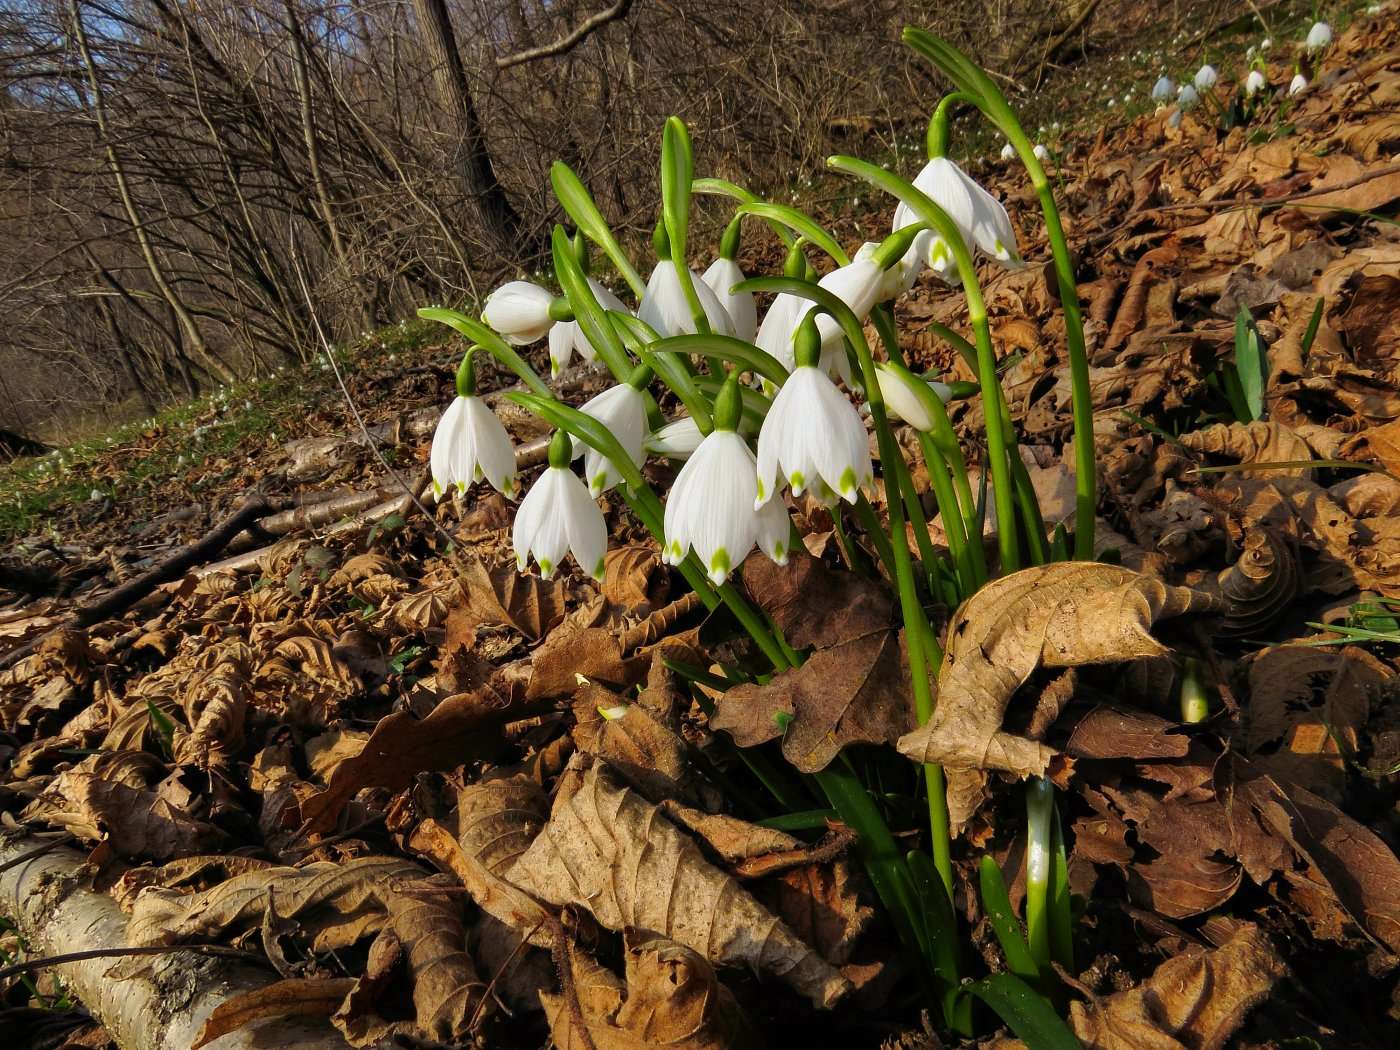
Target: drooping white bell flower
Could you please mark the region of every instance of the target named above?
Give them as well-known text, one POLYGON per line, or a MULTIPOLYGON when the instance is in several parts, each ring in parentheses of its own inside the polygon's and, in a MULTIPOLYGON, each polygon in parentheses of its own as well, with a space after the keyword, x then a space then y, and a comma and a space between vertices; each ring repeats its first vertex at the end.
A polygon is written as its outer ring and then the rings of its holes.
MULTIPOLYGON (((663 258, 656 264, 636 314, 662 337, 696 332, 696 327, 688 300, 682 288, 676 264, 672 260, 663 258)), ((717 334, 733 336, 735 332, 732 319, 709 285, 691 270, 692 284, 711 330, 717 334)))
POLYGON ((1199 95, 1196 89, 1190 84, 1183 84, 1178 89, 1177 95, 1178 107, 1182 110, 1188 110, 1198 104, 1199 100, 1199 95))
POLYGON ((715 400, 715 428, 699 444, 677 476, 664 510, 664 559, 668 564, 679 565, 693 549, 713 583, 721 585, 756 545, 777 564, 787 564, 790 523, 781 501, 757 506, 756 458, 745 440, 736 430, 741 401, 737 380, 731 375, 715 400))
MULTIPOLYGON (((569 365, 575 352, 586 361, 593 361, 596 357, 596 351, 577 321, 565 321, 556 323, 549 333, 549 349, 552 375, 556 375, 569 365)), ((600 306, 605 310, 626 313, 630 312, 616 295, 591 276, 588 276, 588 283, 600 306)))
POLYGON ((1319 50, 1327 47, 1332 43, 1333 37, 1330 25, 1324 21, 1318 21, 1312 25, 1307 35, 1305 43, 1308 50, 1319 50))
POLYGON ((514 498, 516 489, 515 455, 509 435, 496 415, 475 393, 474 372, 470 351, 464 358, 457 377, 457 395, 444 412, 435 430, 430 453, 433 498, 439 499, 455 485, 460 495, 472 484, 484 478, 507 498, 514 498))
POLYGON ((1033 147, 1033 154, 1039 161, 1044 162, 1050 159, 1051 154, 1048 148, 1044 144, 1038 143, 1033 147))
POLYGON ((1206 63, 1197 72, 1194 77, 1194 84, 1197 91, 1202 92, 1212 89, 1218 81, 1218 73, 1212 65, 1206 63))
MULTIPOLYGON (((863 323, 886 288, 886 271, 871 257, 857 259, 830 272, 817 283, 840 298, 863 323)), ((777 360, 790 372, 794 366, 794 341, 804 319, 815 312, 815 308, 811 301, 782 292, 773 302, 756 337, 756 344, 777 360)), ((849 385, 853 379, 844 344, 844 333, 834 318, 822 312, 816 320, 821 340, 820 367, 828 373, 838 375, 849 385)))
POLYGON ((903 420, 918 430, 928 432, 934 430, 935 420, 926 399, 931 395, 946 404, 952 392, 947 385, 926 380, 907 369, 891 362, 883 362, 876 365, 877 379, 887 412, 892 417, 903 420))
POLYGON ((1302 73, 1298 73, 1292 79, 1289 85, 1288 92, 1290 97, 1296 96, 1300 94, 1308 88, 1308 80, 1302 73))
MULTIPOLYGON (((908 251, 891 265, 883 270, 883 278, 876 293, 875 303, 892 300, 909 291, 918 275, 921 264, 917 256, 913 254, 918 242, 915 236, 908 251)), ((862 244, 855 256, 856 261, 876 260, 876 254, 881 247, 878 242, 867 241, 862 244)))
MULTIPOLYGON (((1022 265, 1017 246, 1014 228, 1003 205, 952 161, 945 157, 937 157, 928 161, 914 180, 914 186, 924 193, 947 214, 958 228, 969 248, 975 248, 1013 268, 1022 265)), ((936 233, 930 233, 927 239, 920 241, 925 261, 935 273, 950 283, 958 283, 956 261, 951 250, 936 233)), ((919 220, 916 213, 901 202, 895 216, 894 227, 897 231, 919 220)))
POLYGON ((1265 37, 1260 41, 1259 49, 1261 53, 1266 53, 1272 48, 1272 39, 1269 37, 1265 37))
POLYGON ((1171 99, 1176 90, 1176 86, 1171 78, 1162 74, 1155 83, 1151 92, 1151 98, 1158 102, 1165 102, 1171 99))
MULTIPOLYGON (((644 442, 647 432, 647 406, 642 390, 651 376, 646 373, 637 386, 630 380, 609 388, 582 405, 580 410, 603 424, 613 435, 638 468, 645 460, 644 442)), ((572 457, 584 456, 584 474, 591 496, 597 497, 614 487, 623 479, 610 459, 583 441, 573 438, 572 457)))
POLYGON ((699 446, 704 436, 695 420, 689 416, 681 416, 647 435, 642 445, 646 453, 672 459, 685 459, 690 457, 699 446))
POLYGON ((571 553, 579 566, 596 579, 603 579, 607 539, 607 528, 602 512, 584 484, 569 467, 571 441, 566 432, 558 431, 550 445, 548 467, 525 496, 518 508, 512 534, 518 569, 523 572, 533 556, 543 576, 548 579, 566 555, 571 553))
POLYGON ((714 260, 700 278, 712 292, 731 320, 734 336, 746 342, 753 343, 757 332, 757 311, 753 293, 745 291, 737 293, 732 292, 733 287, 746 279, 744 274, 735 260, 722 255, 714 260))
POLYGON ((1257 69, 1252 69, 1248 75, 1244 85, 1244 89, 1246 96, 1252 97, 1267 86, 1267 79, 1263 72, 1257 69))
POLYGON ((550 313, 550 305, 555 298, 548 290, 526 281, 518 280, 506 283, 489 295, 483 306, 482 317, 485 323, 512 344, 526 345, 534 342, 548 334, 555 322, 550 313))
POLYGON ((1016 151, 1012 144, 1008 142, 1003 145, 999 155, 1003 161, 1012 161, 1016 156, 1016 151))
POLYGON ((796 367, 774 399, 760 430, 757 459, 758 475, 755 507, 760 507, 772 500, 786 482, 797 496, 820 481, 847 502, 855 502, 861 487, 873 482, 873 469, 866 430, 857 409, 818 366, 822 346, 814 318, 807 316, 800 327, 795 343, 796 367))

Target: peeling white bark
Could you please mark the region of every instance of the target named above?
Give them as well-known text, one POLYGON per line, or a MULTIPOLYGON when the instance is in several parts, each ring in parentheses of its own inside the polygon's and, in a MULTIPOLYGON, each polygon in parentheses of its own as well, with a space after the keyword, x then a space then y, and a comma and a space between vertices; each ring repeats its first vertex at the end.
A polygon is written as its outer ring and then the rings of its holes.
MULTIPOLYGON (((70 989, 103 1024, 123 1050, 189 1050, 206 1018, 220 1003, 271 983, 275 978, 269 971, 189 952, 173 952, 167 955, 85 960, 55 967, 70 989)), ((90 949, 128 946, 126 917, 107 894, 93 891, 82 876, 83 855, 70 848, 59 848, 0 872, 0 912, 17 924, 34 954, 54 955, 90 949)), ((347 1044, 328 1024, 294 1019, 274 1019, 246 1026, 206 1045, 212 1050, 340 1050, 347 1044)), ((0 832, 0 866, 43 843, 39 840, 0 832)))

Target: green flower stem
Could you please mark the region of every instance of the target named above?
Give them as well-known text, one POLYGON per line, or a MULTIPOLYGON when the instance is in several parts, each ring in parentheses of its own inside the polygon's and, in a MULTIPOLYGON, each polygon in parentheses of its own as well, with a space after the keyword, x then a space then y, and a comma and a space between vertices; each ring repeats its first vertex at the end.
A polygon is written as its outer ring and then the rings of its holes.
POLYGON ((695 288, 687 257, 689 207, 693 178, 693 151, 686 126, 677 116, 667 118, 663 131, 661 172, 664 223, 670 244, 671 258, 677 270, 677 276, 691 313, 696 332, 709 335, 711 327, 695 288))
POLYGON ((1032 957, 1041 973, 1049 973, 1051 957, 1049 902, 1049 890, 1052 860, 1051 819, 1053 808, 1053 787, 1045 777, 1036 777, 1026 783, 1027 826, 1025 911, 1028 943, 1032 957))
POLYGON ((633 367, 616 330, 594 294, 567 234, 561 225, 556 225, 552 231, 551 244, 556 276, 577 322, 600 357, 618 382, 625 382, 633 367))
POLYGON ((1089 379, 1089 367, 1073 262, 1048 176, 1035 154, 1033 145, 1000 88, 981 68, 948 42, 918 27, 905 27, 902 39, 943 71, 1005 136, 1025 165, 1042 208, 1055 267, 1061 306, 1064 314, 1070 367, 1076 470, 1075 556, 1081 560, 1092 560, 1097 494, 1093 431, 1093 409, 1089 379))
MULTIPOLYGON (((732 182, 717 177, 702 177, 693 180, 692 187, 694 193, 710 195, 726 196, 743 204, 763 203, 761 198, 744 188, 732 182)), ((790 248, 799 240, 783 223, 770 219, 767 223, 786 248, 790 248)))
POLYGON ((949 136, 948 125, 950 107, 956 103, 975 104, 970 97, 960 92, 954 91, 944 96, 937 105, 931 117, 926 134, 926 155, 929 160, 946 156, 949 136))
POLYGON ((860 177, 904 201, 916 215, 942 238, 954 255, 967 301, 969 319, 975 334, 978 379, 983 395, 983 406, 993 486, 999 522, 1005 524, 997 529, 1002 572, 1013 572, 1022 566, 1015 527, 1009 527, 1014 521, 1013 489, 1010 477, 1010 458, 1014 454, 1014 433, 1004 429, 1001 405, 1003 398, 997 378, 995 353, 992 345, 986 310, 972 256, 957 226, 944 210, 910 183, 883 169, 852 157, 837 156, 827 159, 830 167, 860 177))
POLYGON ((929 581, 935 571, 938 558, 934 550, 926 516, 911 474, 907 469, 901 469, 898 480, 904 503, 907 519, 911 523, 920 562, 923 568, 923 588, 926 594, 932 594, 932 588, 929 581))
POLYGON ((556 161, 551 167, 551 181, 556 197, 565 211, 584 234, 604 251, 627 283, 639 302, 645 293, 645 284, 615 238, 584 184, 572 170, 561 161, 556 161))
POLYGON ((963 594, 972 595, 985 581, 985 565, 979 574, 972 560, 971 547, 966 531, 966 523, 953 488, 951 475, 946 461, 927 433, 918 432, 919 444, 930 480, 942 517, 944 533, 958 573, 960 589, 963 594))
MULTIPOLYGON (((855 516, 875 547, 882 566, 890 579, 896 579, 895 556, 893 547, 873 507, 865 495, 861 492, 854 506, 855 516)), ((840 513, 839 503, 833 510, 833 517, 840 513)))
POLYGON ((489 353, 518 376, 529 389, 544 397, 552 398, 553 394, 548 386, 519 354, 496 333, 483 323, 455 310, 432 307, 417 310, 418 316, 447 325, 489 353))
POLYGON ((1012 458, 1011 465, 1017 503, 1026 535, 1029 559, 1032 565, 1043 565, 1048 559, 1044 521, 1039 505, 1038 498, 1026 467, 1018 454, 1012 458))

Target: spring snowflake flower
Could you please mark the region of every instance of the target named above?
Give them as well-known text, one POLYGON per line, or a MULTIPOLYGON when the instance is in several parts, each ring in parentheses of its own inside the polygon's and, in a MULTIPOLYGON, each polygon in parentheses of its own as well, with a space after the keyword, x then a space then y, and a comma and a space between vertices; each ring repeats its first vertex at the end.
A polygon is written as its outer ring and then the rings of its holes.
MULTIPOLYGON (((636 466, 640 467, 645 460, 644 442, 647 434, 647 405, 642 391, 650 379, 649 370, 643 369, 637 378, 640 382, 629 381, 610 387, 581 406, 581 411, 602 423, 618 441, 636 466)), ((623 479, 610 459, 575 437, 572 452, 573 458, 584 456, 584 474, 591 496, 597 497, 614 487, 623 479)))
POLYGON ((753 294, 747 291, 736 293, 732 292, 733 287, 745 280, 745 276, 735 260, 722 255, 713 261, 701 277, 730 318, 735 336, 745 342, 754 343, 757 330, 757 312, 753 294))
POLYGON ((903 420, 916 429, 925 432, 933 431, 935 424, 933 414, 927 403, 927 397, 935 397, 946 404, 950 396, 950 388, 944 384, 925 380, 908 369, 892 362, 882 363, 876 365, 877 380, 888 414, 894 418, 903 420))
POLYGON ((1333 37, 1330 25, 1324 21, 1318 21, 1312 25, 1307 35, 1305 43, 1307 49, 1312 51, 1324 49, 1332 43, 1333 37))
POLYGON ((1253 68, 1248 75, 1245 82, 1244 89, 1246 96, 1252 97, 1267 86, 1267 79, 1262 71, 1253 68))
POLYGON ((1196 89, 1190 84, 1184 84, 1179 87, 1177 94, 1178 98, 1178 105, 1181 110, 1187 110, 1195 106, 1199 101, 1199 95, 1196 89))
POLYGON ((1309 85, 1307 78, 1301 73, 1297 73, 1292 79, 1288 88, 1288 93, 1290 97, 1297 96, 1306 90, 1309 85))
MULTIPOLYGON (((676 264, 668 258, 663 258, 656 264, 639 307, 637 316, 663 337, 697 332, 688 300, 682 288, 676 264)), ((708 284, 691 270, 692 285, 711 329, 716 334, 733 336, 735 332, 731 317, 708 284)))
POLYGON ((1050 159, 1050 151, 1045 145, 1038 143, 1033 147, 1033 153, 1037 159, 1041 161, 1042 163, 1050 159))
POLYGON ((444 412, 435 430, 430 455, 433 494, 436 500, 455 485, 460 495, 469 486, 484 477, 490 485, 508 498, 514 498, 516 489, 515 454, 508 434, 496 415, 475 393, 474 370, 469 352, 464 358, 457 377, 457 395, 444 412))
POLYGON ((873 482, 873 469, 867 434, 857 409, 818 366, 822 348, 816 322, 809 314, 800 327, 795 344, 796 367, 778 392, 760 430, 757 456, 758 476, 755 508, 770 502, 786 482, 799 497, 807 487, 821 483, 848 502, 855 502, 861 487, 873 482))
POLYGON ((584 484, 568 466, 571 453, 571 440, 565 432, 559 430, 550 445, 549 465, 520 503, 511 534, 519 571, 524 571, 531 556, 535 559, 544 578, 548 579, 566 555, 571 553, 579 567, 600 581, 603 577, 607 542, 607 528, 602 512, 584 484))
POLYGON ((1194 76, 1194 84, 1197 91, 1202 92, 1212 89, 1218 81, 1218 73, 1212 65, 1206 64, 1201 67, 1194 76))
POLYGON ((786 564, 790 531, 789 519, 780 501, 757 506, 756 460, 746 441, 736 431, 741 401, 737 380, 731 373, 715 402, 715 429, 701 441, 679 473, 666 504, 664 516, 664 561, 678 566, 693 549, 711 579, 717 586, 725 581, 734 567, 742 562, 756 545, 777 564, 786 564))
POLYGON ((512 344, 525 345, 532 343, 548 334, 555 323, 549 311, 554 296, 544 288, 523 280, 509 282, 492 292, 483 305, 482 317, 485 323, 512 344))
POLYGON ((1004 144, 1000 152, 1000 156, 1003 161, 1010 161, 1014 159, 1016 155, 1016 150, 1009 142, 1004 144))
MULTIPOLYGON (((914 186, 923 192, 952 219, 969 248, 976 248, 1012 269, 1022 265, 1012 224, 1003 205, 955 163, 944 156, 930 159, 914 180, 914 186)), ((939 235, 927 230, 914 241, 920 257, 941 278, 952 285, 961 282, 954 253, 939 235)), ((913 209, 901 202, 894 213, 893 229, 897 231, 919 220, 913 209)), ((1042 158, 1039 145, 1035 155, 1042 158)))
MULTIPOLYGON (((576 320, 557 322, 549 331, 549 351, 552 375, 556 375, 570 364, 576 351, 584 361, 594 361, 597 352, 576 320)), ((605 310, 629 313, 624 304, 614 293, 590 276, 587 281, 600 306, 605 310)))

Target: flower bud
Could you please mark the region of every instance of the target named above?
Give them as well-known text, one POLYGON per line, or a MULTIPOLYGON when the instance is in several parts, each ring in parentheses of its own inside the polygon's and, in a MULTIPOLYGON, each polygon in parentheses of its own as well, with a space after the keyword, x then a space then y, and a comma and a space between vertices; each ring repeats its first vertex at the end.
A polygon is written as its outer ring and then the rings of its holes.
POLYGON ((526 281, 511 281, 492 292, 483 305, 482 317, 485 323, 511 343, 517 345, 533 343, 546 335, 555 322, 551 314, 551 305, 555 297, 545 289, 526 281))

